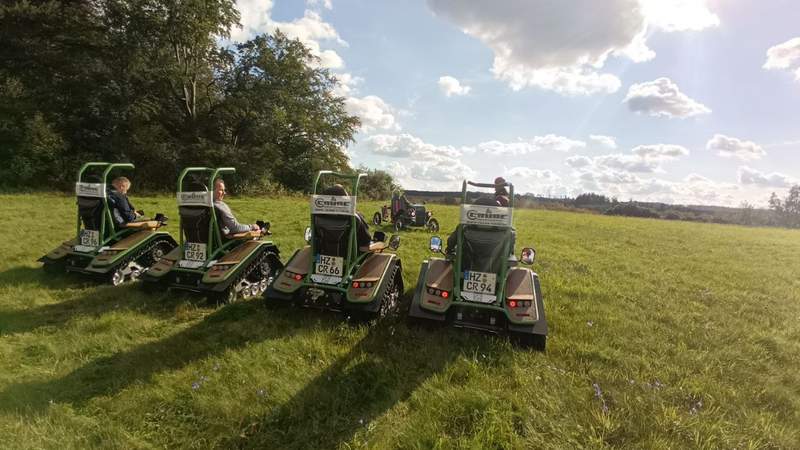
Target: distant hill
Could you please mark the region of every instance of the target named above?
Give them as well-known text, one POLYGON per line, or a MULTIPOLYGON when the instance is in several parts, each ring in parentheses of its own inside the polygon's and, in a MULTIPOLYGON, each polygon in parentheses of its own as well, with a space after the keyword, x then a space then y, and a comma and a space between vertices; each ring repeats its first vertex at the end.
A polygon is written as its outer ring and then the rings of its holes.
MULTIPOLYGON (((656 217, 661 219, 760 226, 779 226, 772 211, 766 209, 701 205, 676 205, 657 202, 640 202, 636 201, 622 202, 598 194, 586 193, 573 198, 551 198, 527 194, 515 194, 515 206, 519 208, 533 208, 582 211, 590 213, 618 215, 629 215, 641 217, 656 217), (627 205, 624 208, 617 205, 627 205)), ((457 204, 461 202, 461 191, 454 191, 405 190, 408 200, 415 203, 428 203, 457 204)), ((481 192, 469 191, 469 197, 478 196, 481 192)))

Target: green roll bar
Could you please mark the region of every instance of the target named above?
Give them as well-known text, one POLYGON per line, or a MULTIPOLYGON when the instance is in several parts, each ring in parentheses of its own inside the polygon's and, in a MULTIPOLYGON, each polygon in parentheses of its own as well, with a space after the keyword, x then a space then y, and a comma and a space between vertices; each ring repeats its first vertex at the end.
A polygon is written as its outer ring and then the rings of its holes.
MULTIPOLYGON (((328 170, 322 170, 318 172, 313 185, 313 194, 318 195, 319 182, 323 175, 349 181, 352 188, 352 196, 357 198, 358 189, 361 178, 366 177, 367 173, 351 174, 340 173, 328 170)), ((343 275, 342 280, 345 281, 344 273, 350 273, 352 268, 359 261, 355 260, 354 256, 358 255, 357 240, 357 230, 356 215, 351 216, 351 227, 348 239, 346 265, 343 271, 343 275)), ((310 210, 311 238, 311 252, 312 256, 316 256, 315 239, 316 228, 314 225, 314 216, 310 210)), ((315 258, 312 258, 310 263, 309 276, 314 273, 315 258)), ((342 291, 347 290, 334 286, 327 286, 330 288, 342 291)), ((304 280, 303 284, 314 284, 308 283, 304 280)))
MULTIPOLYGON (((461 269, 461 261, 463 241, 463 228, 459 223, 457 234, 457 244, 454 265, 454 272, 453 299, 461 299, 460 294, 463 277, 463 273, 461 269)), ((462 205, 467 204, 468 186, 493 189, 498 186, 509 187, 509 206, 512 216, 512 225, 507 227, 493 227, 496 228, 502 228, 510 231, 513 225, 514 188, 512 183, 508 182, 501 184, 477 183, 466 180, 462 182, 462 205)), ((498 279, 499 287, 496 294, 497 298, 504 299, 505 281, 508 270, 507 264, 502 264, 498 279)), ((506 239, 503 250, 503 255, 509 255, 510 251, 510 239, 506 239)), ((476 304, 472 306, 490 309, 494 309, 494 306, 486 305, 476 304)))
MULTIPOLYGON (((209 223, 209 242, 207 242, 207 249, 206 253, 207 261, 211 259, 216 244, 221 249, 224 245, 218 224, 215 209, 213 206, 213 183, 219 175, 226 174, 235 173, 236 169, 232 167, 211 168, 205 167, 189 167, 182 170, 179 176, 178 183, 178 193, 183 192, 183 181, 187 174, 191 172, 206 172, 210 174, 208 180, 209 192, 212 197, 211 216, 209 223)), ((179 222, 180 233, 179 234, 179 244, 182 249, 184 246, 184 236, 182 222, 182 216, 179 222)))
MULTIPOLYGON (((130 163, 89 162, 82 165, 78 172, 77 177, 79 183, 82 182, 83 175, 88 168, 93 167, 106 167, 102 174, 102 183, 104 187, 107 186, 107 179, 110 172, 115 169, 135 169, 134 164, 130 163)), ((113 222, 113 217, 108 205, 108 200, 107 195, 102 198, 104 211, 100 226, 100 235, 102 238, 100 245, 101 247, 110 240, 114 238, 119 233, 114 229, 113 222), (106 221, 109 225, 110 235, 106 237, 106 221)), ((78 241, 80 242, 81 226, 81 221, 80 212, 78 208, 77 217, 77 228, 76 232, 78 241)))

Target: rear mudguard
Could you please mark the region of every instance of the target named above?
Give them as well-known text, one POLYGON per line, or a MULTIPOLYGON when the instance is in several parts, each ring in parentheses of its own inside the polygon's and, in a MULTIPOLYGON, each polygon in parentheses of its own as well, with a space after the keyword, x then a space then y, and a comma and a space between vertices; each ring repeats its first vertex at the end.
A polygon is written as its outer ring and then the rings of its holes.
POLYGON ((280 269, 282 265, 278 257, 279 251, 277 247, 270 241, 263 241, 251 240, 243 243, 235 247, 206 270, 202 280, 203 287, 208 290, 217 292, 221 292, 227 288, 236 280, 237 276, 261 255, 266 254, 270 260, 270 264, 280 269))
MULTIPOLYGON (((380 304, 374 300, 382 298, 388 288, 388 274, 390 269, 394 267, 400 267, 399 257, 391 253, 373 253, 366 256, 363 262, 356 267, 351 278, 347 283, 343 306, 347 308, 373 312, 379 310, 380 304), (354 282, 360 283, 358 289, 353 286, 354 282), (366 284, 365 288, 360 287, 362 282, 366 284)), ((307 278, 312 256, 310 245, 295 252, 283 270, 276 278, 265 294, 267 299, 291 300, 306 287, 325 291, 342 293, 328 285, 312 283, 303 283, 307 278)), ((402 275, 400 271, 398 282, 402 284, 402 275)))
POLYGON ((399 283, 401 292, 403 287, 401 262, 396 254, 388 253, 374 253, 367 256, 363 263, 358 267, 347 290, 346 301, 345 305, 347 309, 371 312, 377 312, 381 306, 381 300, 390 287, 391 277, 391 270, 397 269, 395 282, 399 283), (367 282, 368 287, 355 289, 354 285, 357 281, 360 285, 367 282))
POLYGON ((447 318, 447 314, 439 313, 429 312, 421 308, 420 304, 422 300, 423 293, 425 292, 426 288, 424 280, 426 279, 430 261, 426 260, 422 263, 418 277, 418 282, 408 312, 408 317, 414 319, 421 319, 433 321, 444 322, 447 318))
POLYGON ((157 283, 166 287, 171 287, 198 292, 220 292, 225 290, 236 280, 238 275, 261 255, 265 254, 273 268, 280 270, 283 266, 280 261, 278 248, 270 241, 245 241, 232 249, 209 267, 204 266, 196 269, 179 269, 178 264, 183 254, 183 249, 179 246, 174 249, 163 257, 140 277, 144 282, 157 283))
POLYGON ((108 273, 114 270, 131 256, 147 248, 157 242, 164 242, 169 244, 173 248, 177 247, 177 243, 167 232, 150 230, 142 230, 132 234, 111 245, 109 249, 98 254, 91 262, 87 270, 94 273, 108 273))
POLYGON ((179 245, 165 255, 145 273, 140 277, 144 281, 158 281, 167 280, 169 275, 179 259, 181 258, 182 250, 179 245))
POLYGON ((447 291, 452 293, 452 263, 443 259, 431 259, 422 263, 417 285, 408 313, 411 318, 432 320, 441 322, 454 321, 462 325, 494 332, 503 328, 516 333, 547 335, 547 324, 544 311, 544 307, 538 275, 527 268, 514 267, 509 270, 506 280, 506 296, 498 306, 479 308, 489 315, 502 318, 504 323, 487 324, 471 323, 464 316, 470 317, 467 312, 477 311, 478 305, 467 302, 453 300, 452 295, 445 299, 440 296, 429 293, 429 287, 439 291, 447 291), (515 307, 510 307, 510 300, 515 301, 515 307), (528 306, 517 306, 521 302, 528 306))
POLYGON ((308 273, 311 260, 311 246, 305 246, 294 253, 281 272, 280 272, 266 292, 265 297, 270 298, 287 299, 291 299, 302 285, 304 279, 308 273), (299 275, 299 279, 295 278, 299 275))
POLYGON ((38 259, 39 262, 46 263, 55 263, 69 255, 73 250, 73 246, 77 245, 77 239, 73 239, 64 242, 54 249, 49 252, 45 255, 38 259))

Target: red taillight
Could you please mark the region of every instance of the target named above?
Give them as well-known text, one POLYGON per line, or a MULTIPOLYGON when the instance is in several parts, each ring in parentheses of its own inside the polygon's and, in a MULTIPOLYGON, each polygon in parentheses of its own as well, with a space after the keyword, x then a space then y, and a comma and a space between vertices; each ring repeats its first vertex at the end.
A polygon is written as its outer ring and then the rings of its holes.
POLYGON ((510 301, 509 302, 509 307, 514 308, 517 306, 517 302, 513 300, 512 300, 510 301))
POLYGON ((295 274, 294 277, 295 280, 300 281, 302 279, 302 275, 299 274, 295 274))
POLYGON ((447 298, 449 297, 449 292, 445 291, 442 291, 441 293, 441 297, 446 299, 447 298))
POLYGON ((359 288, 359 283, 357 282, 353 282, 352 287, 355 288, 359 288))

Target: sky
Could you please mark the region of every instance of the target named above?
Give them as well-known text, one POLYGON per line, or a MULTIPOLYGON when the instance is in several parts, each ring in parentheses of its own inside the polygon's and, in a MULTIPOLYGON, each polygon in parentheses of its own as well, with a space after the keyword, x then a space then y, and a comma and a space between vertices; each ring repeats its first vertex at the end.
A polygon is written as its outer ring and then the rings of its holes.
POLYGON ((277 29, 305 43, 318 58, 313 63, 329 70, 340 80, 335 94, 345 97, 348 111, 363 121, 354 143, 346 149, 353 165, 388 170, 405 189, 459 190, 463 179, 489 182, 499 175, 514 183, 516 192, 552 196, 572 196, 589 191, 624 200, 659 201, 668 203, 738 206, 746 202, 762 208, 773 191, 783 196, 791 185, 800 183, 800 7, 795 0, 237 0, 242 25, 231 32, 231 39, 239 41, 277 29))

